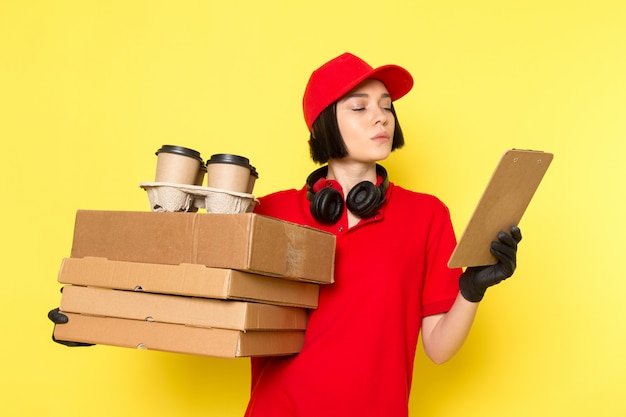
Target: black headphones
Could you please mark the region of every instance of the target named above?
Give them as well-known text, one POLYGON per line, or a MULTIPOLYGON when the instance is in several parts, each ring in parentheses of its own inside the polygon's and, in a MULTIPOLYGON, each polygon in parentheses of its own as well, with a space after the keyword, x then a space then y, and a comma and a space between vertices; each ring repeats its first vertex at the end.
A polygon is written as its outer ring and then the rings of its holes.
MULTIPOLYGON (((315 219, 322 223, 331 225, 336 223, 341 217, 344 207, 344 201, 342 193, 334 188, 326 187, 315 193, 313 189, 314 184, 319 180, 326 177, 328 173, 328 166, 324 166, 312 172, 308 177, 306 181, 307 193, 307 199, 311 201, 310 206, 311 213, 315 219)), ((363 181, 354 186, 347 195, 345 204, 349 211, 361 218, 368 218, 373 216, 385 201, 386 192, 389 184, 387 172, 383 166, 376 164, 376 173, 383 179, 379 187, 369 181, 363 181)))

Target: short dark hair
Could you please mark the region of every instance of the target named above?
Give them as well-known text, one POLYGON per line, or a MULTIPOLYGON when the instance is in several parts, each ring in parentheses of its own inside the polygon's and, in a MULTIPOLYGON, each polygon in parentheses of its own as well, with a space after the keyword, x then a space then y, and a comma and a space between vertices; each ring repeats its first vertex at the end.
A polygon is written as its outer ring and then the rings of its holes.
MULTIPOLYGON (((312 125, 311 133, 309 142, 310 150, 310 154, 313 161, 320 164, 324 164, 330 159, 340 159, 348 155, 348 152, 339 129, 336 114, 336 102, 335 102, 322 111, 312 125)), ((395 123, 394 133, 391 151, 400 148, 405 144, 402 131, 392 102, 391 111, 394 117, 395 123)))

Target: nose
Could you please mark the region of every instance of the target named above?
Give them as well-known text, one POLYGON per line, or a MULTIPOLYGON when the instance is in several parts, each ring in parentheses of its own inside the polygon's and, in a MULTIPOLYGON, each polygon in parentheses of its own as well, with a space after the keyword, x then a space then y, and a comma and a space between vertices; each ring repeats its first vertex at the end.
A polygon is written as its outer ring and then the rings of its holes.
POLYGON ((374 107, 373 120, 373 124, 381 123, 383 125, 387 125, 389 121, 388 116, 388 114, 385 109, 380 107, 381 106, 376 106, 374 107))

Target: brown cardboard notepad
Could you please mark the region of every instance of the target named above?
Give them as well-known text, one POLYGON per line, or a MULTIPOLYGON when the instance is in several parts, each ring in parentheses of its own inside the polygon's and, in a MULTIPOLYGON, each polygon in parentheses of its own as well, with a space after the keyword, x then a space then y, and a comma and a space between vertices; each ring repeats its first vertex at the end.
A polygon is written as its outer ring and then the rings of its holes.
POLYGON ((508 232, 511 226, 517 225, 521 219, 553 158, 553 154, 540 151, 510 149, 503 154, 458 243, 448 263, 450 268, 496 264, 497 260, 490 252, 490 242, 495 240, 498 232, 503 231, 508 232))

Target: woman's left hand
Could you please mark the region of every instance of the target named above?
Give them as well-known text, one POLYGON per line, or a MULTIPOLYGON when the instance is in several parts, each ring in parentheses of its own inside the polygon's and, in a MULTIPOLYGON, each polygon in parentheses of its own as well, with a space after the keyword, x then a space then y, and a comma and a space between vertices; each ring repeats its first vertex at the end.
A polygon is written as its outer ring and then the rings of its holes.
POLYGON ((492 286, 497 284, 513 275, 516 268, 516 259, 517 247, 522 238, 521 231, 516 225, 510 228, 510 235, 504 232, 498 233, 498 240, 491 242, 490 252, 495 256, 498 261, 495 265, 472 267, 468 267, 459 280, 460 291, 463 297, 470 302, 477 302, 481 301, 487 289, 492 286))

